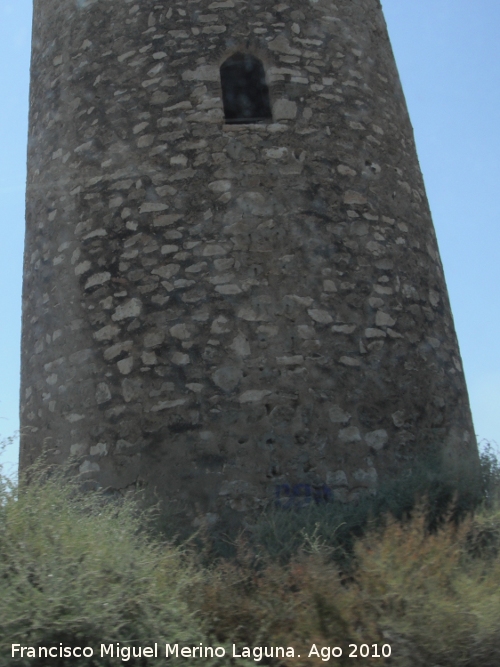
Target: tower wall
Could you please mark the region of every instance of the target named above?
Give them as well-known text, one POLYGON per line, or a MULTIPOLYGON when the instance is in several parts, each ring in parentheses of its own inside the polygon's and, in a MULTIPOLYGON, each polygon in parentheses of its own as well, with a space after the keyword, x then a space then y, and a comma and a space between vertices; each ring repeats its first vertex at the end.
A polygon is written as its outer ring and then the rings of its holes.
POLYGON ((287 3, 197 0, 164 3, 152 0, 35 0, 31 82, 22 358, 22 469, 48 445, 55 461, 81 456, 80 472, 104 486, 122 490, 140 483, 191 511, 218 514, 228 507, 239 512, 264 505, 274 495, 312 495, 350 501, 421 455, 428 442, 439 442, 451 460, 479 461, 466 388, 442 267, 405 104, 379 0, 291 1, 287 3), (269 122, 230 125, 224 122, 219 66, 237 52, 252 54, 264 64, 273 117, 269 122))

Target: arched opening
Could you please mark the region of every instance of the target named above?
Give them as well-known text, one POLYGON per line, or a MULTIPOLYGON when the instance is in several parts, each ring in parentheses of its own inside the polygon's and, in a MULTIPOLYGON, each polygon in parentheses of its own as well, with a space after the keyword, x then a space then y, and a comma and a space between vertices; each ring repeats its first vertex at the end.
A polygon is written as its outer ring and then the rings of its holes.
POLYGON ((220 68, 224 113, 226 123, 255 123, 267 120, 272 120, 272 116, 269 95, 269 90, 265 80, 265 72, 262 62, 250 54, 236 53, 225 61, 220 68))

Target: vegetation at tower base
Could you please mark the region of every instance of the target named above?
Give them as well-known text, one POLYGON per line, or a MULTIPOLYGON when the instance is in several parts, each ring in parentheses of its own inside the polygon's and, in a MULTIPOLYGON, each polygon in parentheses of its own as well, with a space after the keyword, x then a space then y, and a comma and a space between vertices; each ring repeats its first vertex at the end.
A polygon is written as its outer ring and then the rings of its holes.
MULTIPOLYGON (((41 667, 47 660, 10 658, 12 644, 35 647, 90 646, 97 650, 101 643, 130 647, 151 646, 155 641, 183 646, 222 646, 227 656, 218 660, 170 659, 168 664, 199 664, 242 667, 259 664, 287 667, 316 667, 328 661, 327 651, 342 646, 344 655, 328 664, 352 665, 349 645, 364 646, 391 647, 392 659, 364 657, 361 665, 395 665, 399 667, 497 667, 500 656, 500 597, 500 468, 490 449, 481 457, 484 496, 481 504, 460 516, 450 504, 438 522, 429 521, 429 508, 418 502, 402 520, 388 514, 379 522, 371 521, 357 535, 349 560, 342 559, 315 525, 305 523, 301 545, 296 543, 284 562, 240 539, 235 558, 204 561, 190 543, 180 546, 160 540, 151 531, 151 516, 140 511, 132 498, 111 501, 99 492, 84 493, 66 469, 32 469, 29 485, 24 480, 18 488, 2 477, 0 487, 0 664, 4 667, 41 667), (232 656, 233 643, 241 657, 243 647, 293 647, 294 659, 247 660, 232 656)), ((165 658, 121 660, 95 657, 52 660, 50 664, 101 667, 128 664, 138 667, 165 664, 165 658)), ((319 518, 310 513, 309 522, 319 518)))
MULTIPOLYGON (((138 512, 134 502, 109 503, 98 493, 82 493, 74 478, 67 480, 68 469, 47 471, 45 467, 30 470, 30 483, 21 482, 18 488, 3 479, 0 501, 0 665, 36 667, 47 664, 47 659, 9 658, 12 643, 35 647, 66 646, 92 647, 97 655, 100 644, 119 643, 123 645, 151 646, 155 641, 195 645, 205 638, 200 621, 190 610, 186 600, 186 591, 201 583, 202 572, 196 570, 180 549, 154 542, 144 529, 145 515, 138 512)), ((116 665, 119 660, 62 658, 49 661, 55 665, 116 665)), ((207 665, 230 665, 229 661, 205 660, 207 665)), ((165 659, 150 662, 146 664, 165 664, 165 659)), ((145 661, 135 660, 129 664, 144 665, 145 661)))

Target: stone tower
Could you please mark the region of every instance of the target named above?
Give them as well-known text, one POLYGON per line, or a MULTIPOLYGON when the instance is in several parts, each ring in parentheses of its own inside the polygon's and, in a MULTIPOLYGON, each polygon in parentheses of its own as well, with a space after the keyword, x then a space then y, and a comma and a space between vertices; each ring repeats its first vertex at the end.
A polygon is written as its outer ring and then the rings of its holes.
POLYGON ((287 502, 293 495, 348 502, 399 471, 432 443, 453 461, 479 462, 468 398, 444 277, 409 120, 379 0, 174 0, 34 0, 22 355, 22 467, 26 467, 48 445, 55 461, 81 456, 80 472, 104 487, 121 490, 141 484, 191 514, 206 513, 213 518, 262 506, 274 497, 287 502))

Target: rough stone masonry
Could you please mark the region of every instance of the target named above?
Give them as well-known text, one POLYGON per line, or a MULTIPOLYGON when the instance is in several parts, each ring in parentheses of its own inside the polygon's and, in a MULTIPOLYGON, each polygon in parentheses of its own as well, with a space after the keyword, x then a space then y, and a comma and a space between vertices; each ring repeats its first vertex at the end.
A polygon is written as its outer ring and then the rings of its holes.
POLYGON ((406 107, 379 0, 168 0, 35 0, 31 78, 22 359, 22 469, 48 447, 55 462, 78 456, 80 473, 104 487, 122 491, 142 485, 192 518, 205 513, 212 519, 299 497, 349 502, 395 475, 433 443, 450 462, 465 461, 477 467, 478 457, 464 376, 442 268, 406 107), (265 112, 262 118, 251 117, 233 101, 240 93, 265 112), (222 84, 222 72, 236 72, 247 63, 247 78, 222 84))

